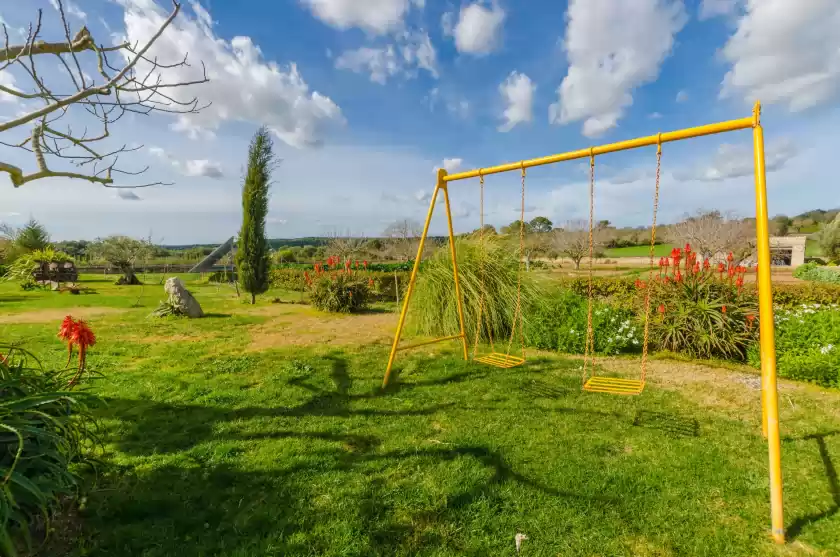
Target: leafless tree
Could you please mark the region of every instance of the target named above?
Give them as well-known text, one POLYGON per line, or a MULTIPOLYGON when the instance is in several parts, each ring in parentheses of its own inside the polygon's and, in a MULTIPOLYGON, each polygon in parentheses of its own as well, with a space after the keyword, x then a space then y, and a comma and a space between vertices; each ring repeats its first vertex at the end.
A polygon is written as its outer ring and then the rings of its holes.
POLYGON ((718 211, 706 211, 702 210, 693 215, 685 215, 684 219, 670 228, 667 238, 672 242, 678 244, 689 243, 692 249, 706 259, 722 257, 731 252, 736 261, 742 261, 748 258, 753 254, 755 247, 755 221, 740 218, 732 213, 722 213, 718 211))
POLYGON ((384 236, 388 239, 385 245, 385 252, 392 257, 401 261, 408 261, 416 257, 418 244, 423 229, 422 225, 411 219, 404 219, 391 223, 384 232, 384 236))
MULTIPOLYGON (((580 269, 580 261, 589 255, 589 221, 579 220, 569 221, 561 228, 555 229, 551 234, 551 239, 552 247, 559 253, 572 260, 576 269, 580 269)), ((598 250, 603 246, 605 233, 603 229, 594 228, 593 231, 593 250, 598 250)))
POLYGON ((178 1, 173 0, 173 10, 151 37, 144 44, 127 42, 109 46, 98 44, 85 26, 72 35, 62 0, 55 0, 64 33, 64 40, 48 42, 41 39, 42 11, 38 9, 36 23, 30 24, 23 44, 11 45, 7 28, 3 25, 4 46, 0 50, 0 75, 15 69, 31 83, 27 91, 0 80, 0 92, 15 97, 25 104, 33 100, 37 106, 25 105, 24 113, 0 123, 0 144, 29 152, 33 155, 38 170, 30 173, 8 162, 0 161, 0 172, 8 173, 15 188, 42 178, 60 177, 84 180, 110 187, 145 187, 163 184, 158 182, 124 186, 115 185, 115 175, 139 175, 149 168, 128 169, 119 165, 120 155, 139 150, 142 146, 108 146, 112 126, 127 114, 173 113, 177 114, 196 113, 203 108, 196 97, 188 100, 179 99, 176 89, 209 81, 205 72, 194 80, 168 81, 163 75, 167 70, 188 67, 187 53, 182 59, 169 63, 147 56, 150 49, 176 17, 181 7, 178 1), (72 110, 95 125, 94 131, 59 124, 60 120, 72 110), (64 84, 54 83, 57 73, 37 67, 36 62, 43 62, 54 55, 67 77, 64 84), (60 161, 65 169, 59 170, 49 164, 60 161), (84 69, 99 75, 92 78, 84 69), (16 138, 11 136, 24 129, 16 138))
POLYGON ((359 236, 354 236, 349 230, 342 235, 338 231, 334 231, 328 234, 329 240, 327 244, 328 255, 338 256, 342 262, 363 254, 366 242, 366 238, 359 236))

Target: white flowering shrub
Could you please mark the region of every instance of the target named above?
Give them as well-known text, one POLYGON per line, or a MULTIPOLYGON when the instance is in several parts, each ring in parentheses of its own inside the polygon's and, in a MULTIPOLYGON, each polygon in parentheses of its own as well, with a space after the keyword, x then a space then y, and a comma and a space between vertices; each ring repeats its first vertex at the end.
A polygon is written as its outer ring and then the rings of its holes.
MULTIPOLYGON (((569 290, 561 290, 550 297, 542 300, 530 310, 530 318, 525 333, 527 343, 538 348, 574 354, 583 354, 585 349, 587 317, 587 299, 569 290)), ((613 355, 641 351, 643 329, 631 311, 614 307, 602 302, 596 302, 593 311, 593 324, 595 348, 596 353, 613 355)))
MULTIPOLYGON (((775 309, 777 370, 779 375, 787 378, 811 382, 830 387, 840 387, 840 304, 804 304, 793 309, 783 309, 779 308, 775 309)), ((760 354, 759 345, 755 344, 748 352, 749 362, 756 367, 760 367, 760 354)))

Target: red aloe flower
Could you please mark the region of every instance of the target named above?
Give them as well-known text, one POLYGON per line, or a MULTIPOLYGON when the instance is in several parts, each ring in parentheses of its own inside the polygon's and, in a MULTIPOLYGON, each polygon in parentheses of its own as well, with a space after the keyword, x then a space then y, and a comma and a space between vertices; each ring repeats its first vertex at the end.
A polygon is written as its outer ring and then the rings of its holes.
POLYGON ((727 313, 727 307, 728 306, 724 305, 722 307, 722 313, 727 313))
POLYGON ((731 262, 734 260, 734 256, 732 252, 730 252, 727 256, 727 261, 731 262))
POLYGON ((705 270, 709 270, 711 267, 710 261, 707 258, 705 261, 704 259, 703 268, 705 270))
POLYGON ((658 313, 663 314, 665 313, 666 309, 664 304, 660 304, 658 307, 658 313))
POLYGON ((366 271, 368 266, 368 261, 366 260, 363 261, 363 265, 365 269, 366 271))
POLYGON ((370 288, 374 287, 374 280, 371 278, 370 277, 368 284, 370 288))
POLYGON ((641 280, 637 278, 634 282, 634 286, 638 289, 641 288, 641 280))
POLYGON ((746 317, 748 325, 748 327, 751 331, 755 319, 755 315, 751 314, 747 314, 746 317))
POLYGON ((689 243, 686 243, 684 249, 686 253, 690 253, 691 252, 691 248, 689 243))
POLYGON ((675 278, 676 282, 681 282, 683 279, 681 271, 678 269, 677 269, 675 274, 675 278))
POLYGON ((737 286, 739 291, 740 291, 744 284, 744 280, 743 277, 738 277, 736 280, 736 286, 737 286))
POLYGON ((699 273, 700 269, 700 264, 696 262, 695 261, 693 268, 693 272, 695 273, 699 273))
POLYGON ((74 343, 72 339, 75 333, 77 324, 71 315, 67 315, 62 321, 58 335, 59 338, 67 343, 68 347, 68 357, 67 364, 68 366, 71 359, 72 359, 73 347, 74 343))
POLYGON ((717 268, 718 272, 722 274, 725 268, 724 264, 719 262, 717 268))

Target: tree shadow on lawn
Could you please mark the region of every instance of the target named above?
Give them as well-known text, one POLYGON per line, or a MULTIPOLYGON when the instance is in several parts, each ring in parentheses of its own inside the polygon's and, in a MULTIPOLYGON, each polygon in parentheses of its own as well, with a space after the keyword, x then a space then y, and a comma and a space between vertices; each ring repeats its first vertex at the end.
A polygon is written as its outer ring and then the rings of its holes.
POLYGON ((840 480, 838 480, 838 473, 829 453, 825 438, 840 434, 840 430, 814 434, 795 439, 784 439, 787 441, 812 440, 816 442, 828 485, 828 490, 833 503, 829 508, 822 512, 809 514, 795 519, 786 530, 788 539, 792 540, 799 536, 804 528, 811 524, 831 517, 840 511, 840 480))
MULTIPOLYGON (((96 411, 100 416, 122 420, 109 441, 126 454, 143 457, 186 451, 172 464, 111 470, 89 500, 86 522, 94 544, 91 555, 129 555, 197 557, 201 555, 306 555, 313 554, 376 555, 412 555, 440 550, 450 554, 502 554, 511 550, 512 532, 521 520, 539 520, 530 511, 518 510, 522 498, 560 497, 556 503, 548 503, 552 513, 572 512, 579 522, 563 527, 598 530, 600 521, 613 521, 613 527, 652 534, 637 512, 638 502, 624 501, 620 495, 574 492, 551 485, 512 469, 500 451, 475 442, 441 447, 410 447, 380 451, 384 439, 366 433, 336 432, 335 420, 321 422, 320 418, 429 416, 454 405, 444 404, 400 410, 353 408, 353 402, 383 400, 389 394, 378 389, 354 395, 346 359, 329 355, 332 389, 311 384, 306 377, 292 377, 286 382, 310 392, 309 400, 292 407, 261 407, 229 408, 112 398, 96 411), (270 461, 271 470, 264 470, 265 460, 245 461, 237 457, 249 449, 230 443, 291 438, 318 446, 270 461), (484 470, 467 473, 444 492, 423 486, 445 469, 461 475, 467 462, 484 470), (310 418, 305 421, 282 422, 277 429, 257 420, 263 431, 251 431, 243 421, 255 418, 310 418), (240 469, 250 463, 255 469, 240 469)), ((523 379, 524 367, 518 371, 482 368, 400 384, 398 390, 422 389, 491 377, 494 372, 510 380, 523 379)), ((563 407, 540 409, 546 412, 564 412, 612 419, 629 417, 613 412, 563 407)), ((511 393, 512 398, 532 408, 528 391, 511 393)), ((556 538, 542 539, 543 547, 561 549, 556 538)), ((495 411, 503 408, 475 406, 464 411, 495 411)))
MULTIPOLYGON (((587 496, 546 485, 513 470, 498 452, 478 444, 449 448, 407 449, 377 453, 340 448, 302 455, 290 466, 264 471, 242 471, 232 463, 197 459, 193 466, 167 466, 140 472, 126 469, 107 479, 102 489, 91 494, 86 519, 95 548, 89 555, 179 555, 185 557, 204 555, 305 555, 316 554, 371 555, 412 555, 438 547, 458 553, 462 549, 456 527, 475 520, 474 513, 492 513, 486 508, 509 508, 511 488, 562 498, 561 504, 589 514, 594 525, 597 516, 618 515, 631 522, 633 515, 616 496, 587 496), (428 499, 415 488, 406 493, 399 480, 386 484, 392 469, 418 470, 457 462, 454 469, 462 470, 465 458, 483 471, 452 487, 447 496, 430 507, 428 499)), ((513 534, 493 531, 490 539, 482 541, 509 550, 513 534)), ((297 433, 302 438, 327 439, 344 445, 349 439, 344 436, 319 433, 297 433)), ((502 522, 515 520, 509 515, 502 522)))

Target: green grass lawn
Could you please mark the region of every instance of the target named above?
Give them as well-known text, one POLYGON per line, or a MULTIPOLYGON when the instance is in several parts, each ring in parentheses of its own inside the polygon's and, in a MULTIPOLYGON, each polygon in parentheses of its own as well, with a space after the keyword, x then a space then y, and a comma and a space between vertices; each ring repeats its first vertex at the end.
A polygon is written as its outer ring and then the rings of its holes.
MULTIPOLYGON (((679 556, 840 555, 840 491, 836 471, 840 463, 840 393, 783 381, 780 401, 788 546, 782 550, 770 543, 766 446, 760 434, 758 395, 752 375, 672 361, 652 361, 648 389, 638 398, 585 394, 580 389, 580 359, 533 352, 525 367, 503 370, 464 363, 450 344, 400 354, 394 383, 386 392, 379 389, 395 315, 385 312, 353 317, 320 316, 306 306, 268 303, 274 292, 255 307, 240 303, 228 287, 189 284, 209 315, 199 320, 146 318, 163 294, 161 286, 115 287, 99 277, 94 294, 23 293, 11 285, 0 285, 0 340, 22 342, 53 364, 63 363, 65 348, 55 336, 63 313, 85 315, 99 338, 88 364, 105 376, 93 381, 106 449, 96 481, 77 517, 58 521, 56 537, 42 554, 54 556, 412 556, 515 556, 514 535, 525 533, 521 556, 679 556)), ((612 360, 604 364, 635 374, 636 360, 612 360)))
MULTIPOLYGON (((634 246, 619 248, 610 248, 605 250, 605 257, 611 258, 634 257, 647 257, 650 249, 648 245, 643 245, 641 246, 634 246)), ((659 244, 654 247, 655 253, 655 257, 662 257, 670 255, 671 251, 674 246, 671 244, 659 244)))

